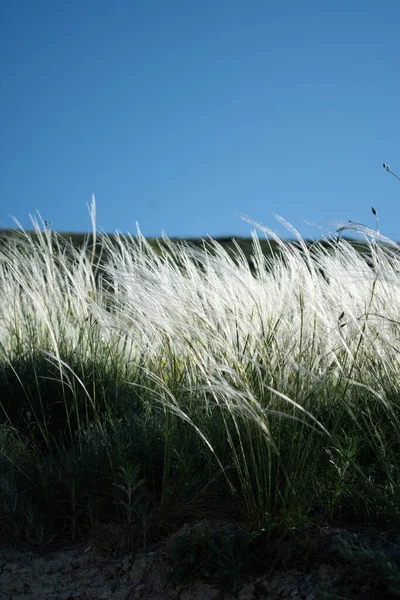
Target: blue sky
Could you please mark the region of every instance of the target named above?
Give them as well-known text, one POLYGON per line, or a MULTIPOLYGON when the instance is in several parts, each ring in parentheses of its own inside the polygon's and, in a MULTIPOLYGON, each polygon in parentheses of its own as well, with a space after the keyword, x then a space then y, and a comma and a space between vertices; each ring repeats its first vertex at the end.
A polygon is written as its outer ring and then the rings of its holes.
POLYGON ((170 236, 249 235, 251 227, 236 216, 243 212, 284 235, 285 231, 270 215, 278 212, 307 237, 319 237, 319 231, 303 223, 305 219, 334 231, 336 221, 351 219, 374 227, 371 205, 378 209, 382 232, 400 232, 400 182, 382 168, 384 161, 400 174, 400 34, 400 1, 300 0, 273 2, 254 0, 128 0, 2 0, 0 10, 1 101, 0 122, 0 227, 13 226, 12 215, 28 228, 28 213, 40 212, 59 231, 88 231, 91 227, 86 204, 96 195, 98 227, 110 233, 116 230, 134 232, 137 220, 145 236, 159 236, 163 230, 170 236))

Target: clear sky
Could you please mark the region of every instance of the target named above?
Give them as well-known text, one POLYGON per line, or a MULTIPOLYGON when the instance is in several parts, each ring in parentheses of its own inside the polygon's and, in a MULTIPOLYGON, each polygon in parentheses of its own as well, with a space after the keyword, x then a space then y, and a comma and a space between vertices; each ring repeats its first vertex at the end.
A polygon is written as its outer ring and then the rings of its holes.
POLYGON ((336 221, 351 219, 375 227, 371 206, 378 208, 382 233, 400 232, 400 182, 382 168, 384 161, 400 175, 400 1, 346 0, 140 0, 1 0, 0 5, 0 227, 14 226, 10 214, 29 227, 28 213, 38 211, 59 231, 88 231, 91 227, 86 205, 95 193, 98 227, 110 233, 116 230, 134 232, 137 220, 145 236, 159 236, 164 229, 168 236, 248 235, 252 228, 236 216, 242 212, 284 234, 282 227, 270 215, 277 212, 293 224, 306 237, 319 237, 319 231, 303 223, 306 219, 334 231, 336 221))

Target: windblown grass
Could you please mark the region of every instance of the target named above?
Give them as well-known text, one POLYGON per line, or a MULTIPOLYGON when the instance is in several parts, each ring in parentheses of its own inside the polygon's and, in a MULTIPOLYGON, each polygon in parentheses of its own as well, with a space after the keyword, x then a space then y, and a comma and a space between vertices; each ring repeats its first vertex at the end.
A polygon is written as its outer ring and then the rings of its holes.
MULTIPOLYGON (((8 543, 45 545, 87 535, 99 523, 119 523, 129 544, 141 548, 191 518, 227 516, 244 521, 251 530, 282 533, 309 520, 400 525, 400 412, 399 405, 400 255, 395 244, 364 229, 371 265, 345 240, 336 238, 310 247, 297 235, 297 245, 277 239, 281 250, 272 259, 263 256, 257 236, 253 233, 253 269, 239 249, 232 258, 211 239, 202 250, 164 240, 156 252, 138 230, 136 237, 119 235, 112 242, 105 234, 97 238, 102 251, 100 260, 87 245, 79 250, 35 221, 37 236, 34 241, 22 229, 19 239, 3 246, 0 257, 0 496, 2 504, 0 538, 8 543)), ((259 225, 263 234, 274 237, 271 230, 259 225)))

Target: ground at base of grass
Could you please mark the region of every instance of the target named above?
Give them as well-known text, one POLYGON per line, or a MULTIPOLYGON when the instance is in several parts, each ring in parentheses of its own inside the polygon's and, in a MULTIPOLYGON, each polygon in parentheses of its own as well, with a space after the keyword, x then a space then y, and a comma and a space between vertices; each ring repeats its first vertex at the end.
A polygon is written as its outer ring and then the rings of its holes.
POLYGON ((220 521, 203 521, 185 526, 150 551, 132 554, 117 545, 118 531, 115 526, 96 531, 87 542, 45 553, 0 549, 0 598, 14 600, 50 598, 54 600, 134 600, 143 598, 149 600, 259 600, 263 599, 274 600, 363 599, 363 600, 400 598, 400 540, 372 529, 320 527, 296 530, 267 549, 260 539, 243 547, 244 531, 239 525, 220 521))

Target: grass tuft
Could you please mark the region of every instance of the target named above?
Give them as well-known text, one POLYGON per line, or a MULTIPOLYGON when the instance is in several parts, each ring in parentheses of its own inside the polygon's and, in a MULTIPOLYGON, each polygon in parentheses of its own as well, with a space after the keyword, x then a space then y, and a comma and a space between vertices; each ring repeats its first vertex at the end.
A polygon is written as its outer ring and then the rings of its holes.
MULTIPOLYGON (((250 263, 238 245, 232 254, 211 239, 200 248, 163 239, 156 249, 138 231, 136 236, 99 236, 77 248, 34 220, 35 238, 23 231, 0 248, 0 496, 3 508, 0 530, 1 542, 45 547, 89 536, 99 525, 119 524, 127 547, 144 548, 192 520, 228 516, 245 524, 249 530, 276 539, 312 520, 333 523, 400 524, 400 430, 398 350, 400 326, 399 282, 400 256, 396 245, 361 225, 351 224, 365 239, 364 250, 371 264, 355 246, 341 236, 308 245, 290 225, 281 220, 297 238, 295 243, 281 240, 269 229, 259 225, 260 232, 275 240, 279 250, 266 257, 255 233, 250 263)), ((208 542, 208 549, 221 557, 229 550, 208 542)), ((90 210, 95 224, 94 203, 90 210)))

